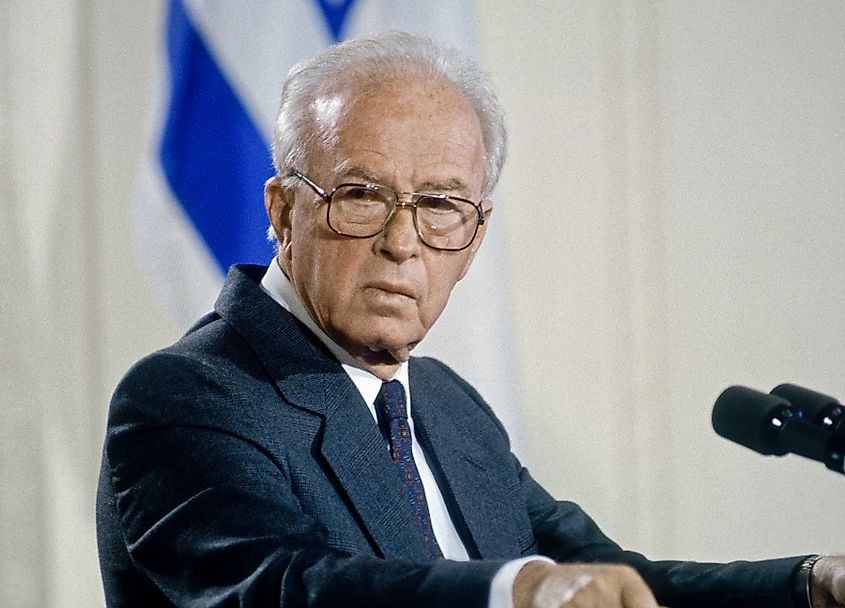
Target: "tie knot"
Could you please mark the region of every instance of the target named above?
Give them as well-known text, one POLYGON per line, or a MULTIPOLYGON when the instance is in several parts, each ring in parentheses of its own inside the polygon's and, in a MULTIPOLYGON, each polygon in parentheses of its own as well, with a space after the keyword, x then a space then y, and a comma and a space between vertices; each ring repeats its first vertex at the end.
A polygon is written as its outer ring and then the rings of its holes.
POLYGON ((405 391, 401 383, 396 380, 382 383, 382 385, 377 400, 385 415, 390 419, 401 418, 407 418, 407 413, 405 395, 405 391))

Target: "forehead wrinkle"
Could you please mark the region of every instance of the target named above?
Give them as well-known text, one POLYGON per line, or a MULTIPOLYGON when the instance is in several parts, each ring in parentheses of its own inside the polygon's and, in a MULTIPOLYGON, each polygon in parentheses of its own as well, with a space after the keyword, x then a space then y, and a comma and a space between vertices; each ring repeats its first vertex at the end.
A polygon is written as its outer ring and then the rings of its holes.
MULTIPOLYGON (((348 160, 344 160, 337 164, 333 170, 335 175, 345 177, 355 177, 360 178, 368 183, 383 185, 388 185, 387 181, 376 172, 356 164, 348 160)), ((421 192, 444 192, 453 191, 462 192, 469 192, 469 185, 463 180, 456 177, 446 177, 429 179, 416 185, 415 189, 421 192)))
POLYGON ((414 98, 425 102, 412 117, 408 117, 408 109, 398 100, 380 105, 380 112, 373 113, 371 100, 383 97, 384 82, 379 82, 377 87, 353 87, 342 92, 345 103, 331 126, 330 133, 323 132, 327 165, 333 178, 343 180, 345 176, 395 188, 394 175, 399 168, 392 160, 393 151, 403 158, 402 149, 420 147, 416 160, 402 180, 410 179, 410 183, 402 184, 402 189, 420 192, 444 193, 453 192, 469 198, 479 194, 464 174, 465 166, 452 166, 458 157, 462 159, 461 165, 471 158, 483 166, 485 154, 483 138, 474 136, 474 131, 479 130, 477 116, 456 91, 447 92, 427 90, 414 98), (444 112, 457 120, 451 124, 436 120, 444 112), (344 135, 351 124, 355 126, 355 135, 348 138, 344 135), (469 117, 470 123, 461 122, 462 115, 469 117), (429 124, 430 128, 420 128, 420 123, 429 124), (389 122, 392 131, 384 130, 389 122))
POLYGON ((468 192, 470 187, 462 180, 452 177, 452 178, 428 180, 420 184, 418 188, 423 191, 430 192, 446 192, 450 191, 457 192, 468 192))
POLYGON ((343 176, 358 177, 372 183, 382 183, 382 178, 376 172, 355 163, 349 159, 344 159, 337 163, 332 170, 335 176, 343 176))

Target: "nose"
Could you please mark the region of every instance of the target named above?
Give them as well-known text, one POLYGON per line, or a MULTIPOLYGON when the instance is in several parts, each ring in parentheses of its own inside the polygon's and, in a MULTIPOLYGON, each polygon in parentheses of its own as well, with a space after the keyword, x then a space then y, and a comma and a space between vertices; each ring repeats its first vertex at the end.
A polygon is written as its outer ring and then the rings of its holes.
POLYGON ((414 209, 412 203, 398 201, 395 211, 384 229, 377 238, 375 245, 379 253, 397 262, 401 262, 416 256, 419 252, 422 244, 417 233, 414 221, 414 209))

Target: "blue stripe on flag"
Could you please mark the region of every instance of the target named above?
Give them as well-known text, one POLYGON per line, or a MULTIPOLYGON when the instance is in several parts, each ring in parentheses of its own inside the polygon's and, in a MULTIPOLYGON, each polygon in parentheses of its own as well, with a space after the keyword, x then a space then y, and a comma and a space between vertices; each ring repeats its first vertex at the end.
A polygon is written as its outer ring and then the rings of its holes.
POLYGON ((165 175, 177 199, 210 249, 224 273, 234 263, 265 263, 274 255, 264 236, 268 222, 263 203, 263 182, 274 173, 268 148, 196 30, 180 0, 171 0, 168 20, 167 51, 170 68, 171 94, 160 150, 160 158, 165 175))
POLYGON ((350 10, 355 2, 355 0, 318 0, 318 5, 322 12, 334 42, 339 42, 343 37, 346 21, 350 10))

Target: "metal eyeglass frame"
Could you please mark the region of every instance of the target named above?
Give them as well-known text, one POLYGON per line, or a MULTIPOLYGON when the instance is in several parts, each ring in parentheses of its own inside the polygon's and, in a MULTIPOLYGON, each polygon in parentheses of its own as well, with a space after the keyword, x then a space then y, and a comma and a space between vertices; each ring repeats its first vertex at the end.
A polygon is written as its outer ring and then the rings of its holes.
POLYGON ((370 184, 354 182, 345 182, 337 185, 331 191, 327 192, 305 175, 296 169, 291 169, 285 177, 296 177, 304 182, 319 196, 327 203, 326 214, 327 224, 332 231, 341 236, 349 238, 369 238, 382 232, 387 226, 400 208, 407 208, 412 210, 412 216, 416 234, 425 245, 435 250, 448 251, 461 251, 469 247, 476 238, 479 227, 485 223, 481 204, 461 197, 440 194, 409 192, 398 192, 381 184, 370 184), (381 226, 371 234, 365 235, 350 235, 337 230, 332 224, 330 218, 330 211, 333 196, 338 189, 351 186, 358 186, 362 187, 375 186, 394 192, 395 201, 392 209, 381 226), (471 204, 479 215, 472 236, 466 244, 458 248, 441 247, 429 244, 425 239, 420 230, 417 217, 417 202, 423 197, 443 200, 452 199, 471 204), (411 202, 402 202, 399 197, 403 195, 412 197, 411 202))

